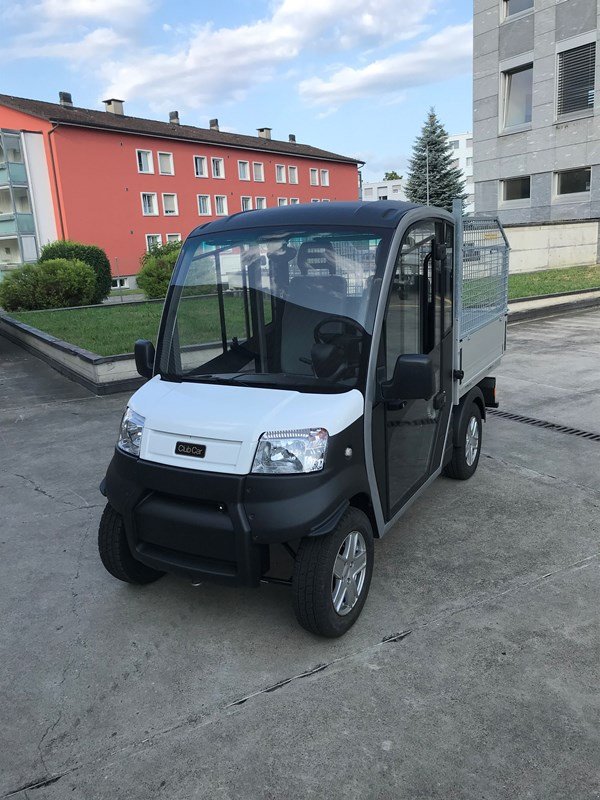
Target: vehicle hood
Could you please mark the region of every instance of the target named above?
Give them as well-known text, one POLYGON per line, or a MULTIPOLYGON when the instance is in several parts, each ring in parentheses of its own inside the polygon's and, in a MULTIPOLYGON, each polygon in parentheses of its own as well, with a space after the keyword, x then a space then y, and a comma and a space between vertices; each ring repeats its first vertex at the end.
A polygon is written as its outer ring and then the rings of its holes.
POLYGON ((175 383, 162 380, 158 375, 143 386, 130 398, 129 407, 145 418, 140 455, 142 459, 195 470, 245 474, 250 472, 258 440, 264 432, 316 427, 326 428, 330 436, 342 432, 364 413, 364 397, 357 389, 340 394, 314 394, 288 390, 200 383, 175 383), (199 458, 175 454, 175 445, 180 441, 206 446, 205 457, 199 458))

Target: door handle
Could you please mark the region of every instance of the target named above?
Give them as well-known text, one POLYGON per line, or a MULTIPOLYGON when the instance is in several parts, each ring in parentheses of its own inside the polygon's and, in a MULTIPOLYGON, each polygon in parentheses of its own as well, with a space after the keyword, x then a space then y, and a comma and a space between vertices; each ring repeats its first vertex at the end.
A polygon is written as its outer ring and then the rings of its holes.
POLYGON ((436 395, 434 396, 433 401, 433 407, 435 410, 439 410, 443 408, 446 403, 446 391, 441 391, 436 395))

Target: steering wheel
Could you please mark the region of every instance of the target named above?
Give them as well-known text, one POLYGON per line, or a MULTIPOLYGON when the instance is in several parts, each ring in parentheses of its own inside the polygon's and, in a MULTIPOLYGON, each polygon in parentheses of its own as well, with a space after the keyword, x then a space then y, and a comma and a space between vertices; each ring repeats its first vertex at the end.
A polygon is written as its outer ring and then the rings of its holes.
POLYGON ((341 346, 355 342, 361 338, 367 332, 357 321, 345 316, 331 316, 321 319, 314 329, 314 342, 320 344, 336 344, 341 346), (334 325, 338 326, 338 331, 333 332, 329 332, 322 330, 328 325, 334 325), (343 333, 339 332, 340 323, 343 328, 343 333))

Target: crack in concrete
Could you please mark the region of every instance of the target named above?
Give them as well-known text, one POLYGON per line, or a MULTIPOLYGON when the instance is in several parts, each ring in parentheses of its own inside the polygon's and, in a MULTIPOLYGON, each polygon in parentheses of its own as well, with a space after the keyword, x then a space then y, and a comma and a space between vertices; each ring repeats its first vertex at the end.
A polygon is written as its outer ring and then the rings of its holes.
POLYGON ((64 505, 66 505, 72 508, 76 508, 76 506, 68 501, 54 496, 42 488, 41 486, 31 479, 21 474, 17 473, 12 473, 13 476, 20 478, 27 483, 33 486, 34 491, 39 493, 46 497, 64 505))
MULTIPOLYGON (((244 696, 219 707, 203 719, 197 715, 191 715, 185 720, 158 731, 142 740, 131 742, 118 749, 105 751, 102 756, 76 764, 58 774, 48 778, 35 780, 2 795, 3 798, 11 797, 25 790, 41 788, 57 781, 64 776, 101 763, 106 770, 120 756, 142 746, 152 746, 156 741, 183 728, 202 728, 219 721, 224 713, 236 713, 236 709, 255 697, 271 693, 298 680, 323 672, 333 666, 349 662, 383 646, 400 642, 410 634, 437 625, 454 616, 500 598, 541 584, 554 576, 571 571, 585 568, 600 557, 600 551, 570 564, 560 566, 529 581, 511 586, 504 590, 492 593, 417 624, 401 632, 386 636, 379 642, 338 657, 324 664, 320 664, 315 667, 244 696)), ((59 719, 48 728, 40 743, 58 723, 59 719)))
MULTIPOLYGON (((578 488, 582 491, 591 493, 593 495, 597 495, 600 499, 600 491, 590 486, 580 484, 572 480, 568 480, 521 465, 506 460, 499 457, 482 452, 482 457, 488 460, 494 461, 505 466, 516 470, 526 475, 540 477, 556 481, 566 486, 578 488)), ((600 507, 596 504, 592 504, 594 508, 600 507)))

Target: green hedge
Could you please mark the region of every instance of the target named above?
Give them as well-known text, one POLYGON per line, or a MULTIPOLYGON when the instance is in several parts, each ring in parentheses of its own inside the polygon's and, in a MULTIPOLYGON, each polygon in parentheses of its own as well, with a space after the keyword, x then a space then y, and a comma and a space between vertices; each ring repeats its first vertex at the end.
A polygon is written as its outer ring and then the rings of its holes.
POLYGON ((0 284, 0 304, 6 311, 35 310, 87 305, 92 304, 97 288, 96 276, 91 266, 79 260, 53 259, 35 264, 27 264, 8 273, 0 284))
POLYGON ((109 259, 100 247, 68 240, 58 241, 43 246, 39 262, 57 259, 79 260, 89 265, 95 273, 96 283, 94 294, 90 302, 93 304, 100 303, 110 294, 112 279, 109 259))
POLYGON ((181 249, 181 242, 170 242, 163 245, 156 245, 141 257, 141 269, 137 276, 137 285, 144 293, 148 299, 165 298, 173 270, 181 249))

